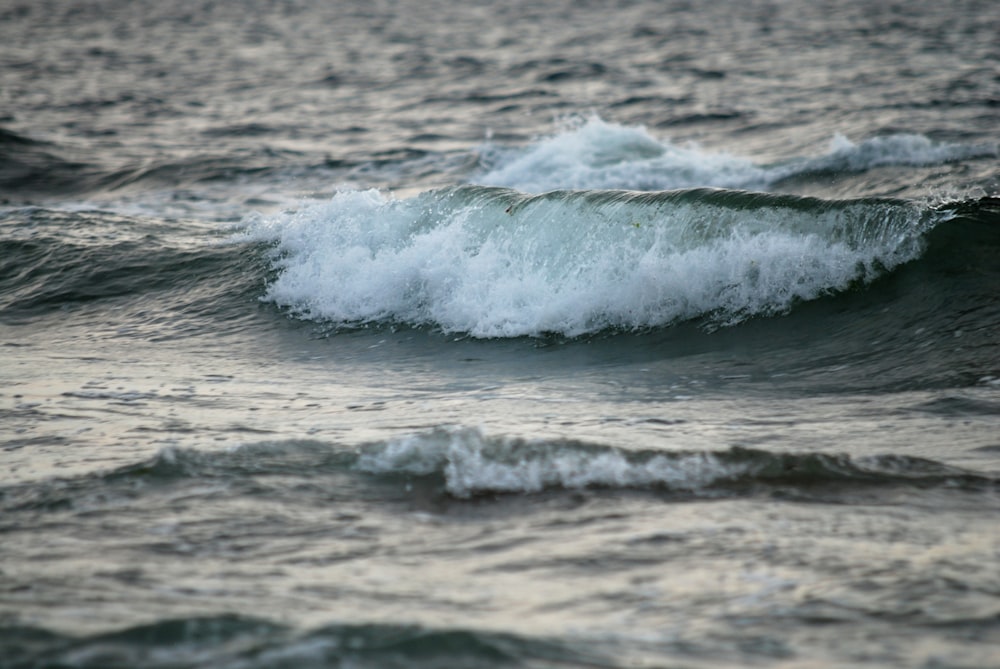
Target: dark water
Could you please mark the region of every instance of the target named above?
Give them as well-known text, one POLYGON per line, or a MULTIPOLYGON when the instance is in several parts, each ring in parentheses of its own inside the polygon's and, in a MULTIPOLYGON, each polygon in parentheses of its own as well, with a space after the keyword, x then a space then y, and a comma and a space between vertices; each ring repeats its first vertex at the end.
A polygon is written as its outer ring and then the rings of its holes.
POLYGON ((0 3, 0 667, 1000 667, 1000 45, 996 2, 519 3, 203 1, 152 3, 0 3))

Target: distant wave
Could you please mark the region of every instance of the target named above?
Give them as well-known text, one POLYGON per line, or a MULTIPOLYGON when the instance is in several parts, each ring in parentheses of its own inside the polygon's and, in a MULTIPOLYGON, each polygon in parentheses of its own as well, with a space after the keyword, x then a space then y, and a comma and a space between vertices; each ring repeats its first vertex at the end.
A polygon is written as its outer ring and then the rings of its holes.
POLYGON ((832 200, 706 189, 649 193, 618 191, 555 191, 531 197, 502 187, 465 186, 424 193, 404 201, 375 191, 343 191, 327 202, 251 224, 241 238, 273 244, 276 276, 265 297, 301 317, 347 326, 384 321, 428 326, 485 338, 557 334, 575 336, 607 329, 643 329, 701 317, 715 326, 735 324, 752 316, 783 313, 796 304, 864 283, 919 255, 923 247, 922 235, 943 217, 937 211, 903 201, 886 199, 832 200))
POLYGON ((475 183, 513 188, 524 192, 537 193, 555 189, 599 189, 666 190, 707 186, 724 188, 764 190, 777 183, 794 177, 829 172, 861 172, 883 166, 922 166, 942 164, 971 158, 1000 156, 1000 144, 968 145, 933 141, 921 135, 897 134, 871 138, 856 143, 839 134, 831 140, 829 151, 825 155, 799 158, 773 165, 759 165, 746 158, 723 153, 708 152, 694 145, 680 145, 652 136, 643 126, 625 126, 592 117, 524 147, 504 147, 489 143, 480 148, 481 171, 472 179, 475 183))

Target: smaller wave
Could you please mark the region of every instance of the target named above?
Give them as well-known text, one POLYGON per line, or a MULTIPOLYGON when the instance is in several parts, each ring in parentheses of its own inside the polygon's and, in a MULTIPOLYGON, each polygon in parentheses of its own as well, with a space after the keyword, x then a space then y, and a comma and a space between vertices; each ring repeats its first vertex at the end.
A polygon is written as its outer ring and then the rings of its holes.
POLYGON ((488 493, 536 493, 547 489, 618 488, 658 489, 710 497, 733 487, 786 485, 800 487, 831 483, 866 485, 901 485, 925 487, 960 484, 997 486, 996 481, 925 459, 894 455, 853 458, 846 455, 781 453, 735 447, 724 451, 684 451, 630 450, 569 440, 533 440, 487 436, 478 430, 467 428, 443 428, 372 445, 363 450, 354 467, 376 475, 442 476, 448 493, 461 499, 488 493))
POLYGON ((473 428, 444 429, 408 436, 370 447, 361 454, 356 465, 359 470, 375 474, 439 475, 444 477, 446 490, 456 497, 465 498, 484 493, 534 493, 549 488, 582 488, 593 487, 632 488, 663 487, 691 492, 745 474, 745 467, 739 464, 730 465, 711 453, 682 454, 641 452, 637 453, 572 441, 528 441, 504 438, 490 438, 473 428))
POLYGON ((480 149, 482 170, 472 181, 485 185, 502 186, 533 193, 557 189, 604 189, 665 190, 708 186, 723 188, 764 190, 779 182, 796 177, 833 172, 862 172, 884 166, 928 166, 975 158, 1000 156, 1000 145, 969 145, 934 141, 922 135, 897 134, 871 138, 855 143, 842 135, 835 135, 826 154, 814 157, 801 157, 773 165, 759 165, 744 157, 706 151, 694 144, 679 145, 653 136, 642 126, 627 126, 592 118, 570 122, 559 132, 523 148, 500 147, 489 142, 480 149))
POLYGON ((859 488, 883 492, 899 489, 944 489, 961 492, 1000 492, 1000 481, 990 475, 957 468, 931 460, 893 454, 859 457, 836 453, 776 452, 740 447, 716 450, 633 449, 570 439, 530 439, 485 433, 475 427, 447 426, 352 447, 320 441, 265 441, 222 451, 168 447, 149 459, 109 471, 0 489, 0 512, 87 513, 123 503, 136 504, 148 497, 149 504, 170 504, 170 495, 159 495, 160 491, 192 490, 194 495, 244 495, 251 499, 286 498, 295 503, 330 504, 332 490, 356 500, 360 496, 387 502, 453 498, 456 502, 492 494, 518 495, 590 489, 649 491, 681 499, 699 499, 781 492, 819 499, 838 498, 859 488))

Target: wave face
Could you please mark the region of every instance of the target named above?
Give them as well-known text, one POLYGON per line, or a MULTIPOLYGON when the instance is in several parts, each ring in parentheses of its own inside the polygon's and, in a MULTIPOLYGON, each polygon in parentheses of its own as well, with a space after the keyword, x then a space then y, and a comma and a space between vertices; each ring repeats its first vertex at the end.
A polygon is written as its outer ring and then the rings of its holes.
POLYGON ((702 317, 713 326, 734 324, 753 316, 783 313, 796 303, 846 289, 919 256, 922 248, 921 235, 938 221, 938 213, 902 201, 883 199, 833 201, 787 196, 704 189, 648 193, 624 191, 555 191, 533 196, 502 188, 463 185, 401 200, 373 191, 339 193, 329 201, 249 226, 247 238, 274 244, 279 275, 265 296, 298 316, 348 326, 385 321, 430 326, 480 337, 506 337, 554 333, 573 336, 609 329, 639 330, 702 317))
POLYGON ((479 184, 508 187, 533 193, 556 189, 608 189, 661 190, 707 187, 766 190, 787 179, 826 173, 864 172, 878 167, 939 165, 967 159, 1000 156, 1000 146, 993 144, 972 145, 933 141, 925 136, 905 133, 875 137, 856 143, 839 134, 832 139, 827 153, 819 156, 798 158, 772 165, 759 165, 746 158, 723 153, 709 153, 692 144, 679 145, 653 136, 642 126, 625 126, 594 117, 570 123, 563 131, 518 150, 488 144, 481 149, 482 172, 474 179, 479 184))

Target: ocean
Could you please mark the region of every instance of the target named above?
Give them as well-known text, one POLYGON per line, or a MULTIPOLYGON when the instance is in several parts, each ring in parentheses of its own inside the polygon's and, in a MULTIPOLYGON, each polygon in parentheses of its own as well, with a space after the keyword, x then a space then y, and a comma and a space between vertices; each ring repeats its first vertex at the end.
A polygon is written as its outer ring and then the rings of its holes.
POLYGON ((860 0, 451 2, 446 0, 0 1, 0 668, 678 668, 1000 668, 1000 4, 992 0, 865 2, 860 0))

